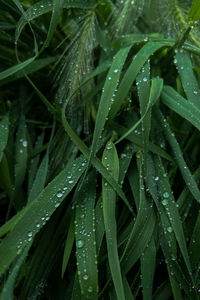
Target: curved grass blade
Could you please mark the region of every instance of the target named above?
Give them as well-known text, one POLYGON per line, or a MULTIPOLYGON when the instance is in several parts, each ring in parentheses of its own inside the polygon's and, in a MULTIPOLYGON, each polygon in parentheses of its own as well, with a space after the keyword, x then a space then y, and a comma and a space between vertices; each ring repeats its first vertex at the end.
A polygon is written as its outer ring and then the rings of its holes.
POLYGON ((4 71, 0 72, 0 80, 2 80, 18 72, 23 69, 29 65, 35 60, 36 56, 33 57, 28 59, 27 60, 16 65, 11 67, 4 71))
POLYGON ((8 83, 15 81, 24 77, 26 73, 27 75, 30 74, 31 74, 42 69, 43 68, 47 67, 50 64, 56 61, 59 58, 56 56, 54 57, 49 57, 35 60, 20 70, 1 81, 0 82, 0 86, 2 86, 8 83))
POLYGON ((194 126, 199 130, 200 130, 200 117, 199 119, 200 113, 200 109, 195 105, 191 102, 190 102, 185 99, 175 91, 172 87, 168 86, 164 86, 163 91, 161 97, 163 103, 182 117, 187 120, 194 126))
POLYGON ((128 48, 121 49, 115 56, 109 71, 107 75, 103 90, 98 109, 95 125, 92 143, 91 147, 90 154, 88 161, 88 165, 87 169, 89 167, 92 160, 96 153, 97 148, 97 144, 104 127, 108 114, 115 96, 115 91, 118 85, 119 80, 120 78, 120 74, 128 54, 131 48, 132 47, 128 47, 128 48))
POLYGON ((76 253, 78 273, 79 281, 81 289, 82 296, 86 299, 98 299, 98 281, 96 249, 95 234, 95 220, 94 207, 96 195, 96 182, 94 169, 86 178, 81 188, 77 193, 76 199, 75 226, 76 248, 76 253))
POLYGON ((156 170, 158 170, 158 175, 159 179, 157 185, 158 183, 158 189, 162 202, 160 206, 160 210, 162 207, 164 215, 165 213, 167 217, 168 215, 170 226, 164 229, 169 233, 170 233, 174 232, 177 242, 179 246, 189 273, 191 277, 192 271, 191 266, 187 249, 186 244, 185 236, 184 235, 182 225, 177 207, 170 187, 169 180, 167 176, 163 175, 166 174, 164 167, 163 167, 161 159, 156 157, 154 161, 155 163, 156 170), (165 212, 164 209, 165 209, 167 210, 165 212))
POLYGON ((17 259, 11 270, 1 293, 0 298, 2 300, 13 300, 14 298, 14 294, 15 282, 21 267, 28 253, 30 247, 26 247, 21 254, 17 259))
MULTIPOLYGON (((102 180, 102 187, 103 209, 104 221, 106 237, 108 256, 108 260, 113 282, 118 300, 125 300, 124 290, 118 254, 117 241, 117 230, 115 210, 116 208, 116 193, 104 178, 102 180)), ((119 162, 118 158, 117 151, 113 143, 109 141, 106 146, 105 151, 104 149, 102 161, 104 165, 111 173, 113 177, 117 182, 119 175, 119 162)))
MULTIPOLYGON (((58 3, 48 0, 43 0, 36 3, 29 8, 28 8, 19 21, 17 25, 16 32, 16 41, 18 40, 25 24, 37 18, 42 15, 47 13, 53 10, 54 9, 54 5, 58 3)), ((62 5, 60 5, 64 8, 77 8, 86 9, 91 8, 94 3, 95 2, 89 1, 85 2, 76 0, 72 1, 64 1, 62 5)), ((53 17, 52 21, 54 24, 54 17, 56 20, 57 16, 57 12, 53 17)), ((54 31, 52 26, 49 35, 50 38, 53 31, 54 31)))
MULTIPOLYGON (((166 152, 163 149, 156 145, 150 142, 149 143, 149 150, 153 153, 157 154, 163 158, 167 159, 165 160, 173 161, 172 157, 166 152)), ((134 144, 142 147, 142 138, 143 137, 139 136, 133 132, 132 132, 125 138, 130 141, 134 144)), ((120 136, 123 136, 128 130, 128 129, 121 125, 120 125, 116 122, 112 121, 112 128, 115 129, 120 136)))
POLYGON ((36 234, 46 223, 50 217, 63 200, 69 193, 75 185, 84 171, 86 163, 85 159, 82 155, 72 163, 68 164, 66 168, 48 184, 48 185, 38 196, 38 197, 28 204, 21 212, 23 215, 17 219, 17 223, 10 233, 6 237, 0 244, 0 256, 1 260, 0 267, 0 275, 3 274, 15 258, 23 249, 26 246, 30 243, 36 234), (69 175, 70 179, 67 179, 69 175))
MULTIPOLYGON (((102 164, 98 158, 94 157, 92 161, 92 163, 98 172, 102 173, 101 174, 108 182, 118 194, 122 199, 125 203, 131 212, 132 212, 132 209, 125 195, 122 190, 117 183, 102 164)), ((62 122, 64 129, 78 148, 88 160, 90 155, 90 151, 89 149, 82 141, 73 130, 70 126, 66 119, 65 114, 66 104, 68 103, 65 103, 64 107, 62 110, 62 122)))
POLYGON ((145 117, 146 117, 150 110, 159 98, 163 87, 163 81, 161 78, 157 77, 157 78, 152 79, 152 83, 150 91, 150 94, 147 106, 145 111, 141 118, 137 121, 135 125, 129 129, 126 133, 117 140, 116 144, 120 142, 125 138, 133 131, 137 128, 138 125, 142 123, 145 117))
POLYGON ((154 52, 155 52, 166 45, 163 43, 149 42, 141 48, 139 52, 136 54, 126 72, 123 77, 118 90, 115 97, 115 100, 112 106, 110 111, 109 116, 110 119, 114 118, 118 111, 119 111, 124 100, 127 96, 130 90, 130 89, 134 82, 139 72, 145 63, 154 52))
POLYGON ((161 113, 160 111, 156 110, 155 112, 158 119, 163 129, 165 135, 170 145, 179 168, 185 182, 187 186, 191 193, 197 201, 198 202, 200 202, 200 192, 198 186, 189 169, 183 157, 183 155, 179 145, 173 133, 172 133, 168 123, 161 113))
POLYGON ((197 80, 195 77, 193 70, 192 64, 190 59, 189 58, 185 53, 180 53, 180 52, 175 55, 176 66, 177 64, 179 74, 181 78, 182 84, 188 100, 192 103, 199 109, 200 109, 200 105, 199 96, 200 92, 197 80))

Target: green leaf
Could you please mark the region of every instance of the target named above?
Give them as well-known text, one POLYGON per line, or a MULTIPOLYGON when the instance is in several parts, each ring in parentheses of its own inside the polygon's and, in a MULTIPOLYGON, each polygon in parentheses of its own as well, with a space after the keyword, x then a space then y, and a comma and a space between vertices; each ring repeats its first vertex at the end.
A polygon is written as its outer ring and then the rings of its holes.
POLYGON ((75 197, 76 206, 75 219, 75 226, 76 248, 76 254, 78 270, 78 274, 81 291, 85 299, 94 299, 94 300, 98 298, 98 288, 97 257, 96 253, 95 230, 95 219, 94 207, 96 195, 95 173, 93 169, 85 179, 85 183, 82 184, 81 189, 77 191, 77 195, 75 197))
POLYGON ((189 12, 188 17, 189 21, 198 21, 200 18, 200 0, 193 0, 192 5, 189 12))
POLYGON ((34 61, 36 57, 34 55, 34 57, 27 59, 27 60, 16 65, 7 69, 7 70, 0 72, 0 80, 2 80, 18 72, 23 69, 29 65, 34 61))
MULTIPOLYGON (((125 300, 125 297, 121 272, 119 259, 117 245, 117 228, 115 211, 116 207, 116 193, 103 177, 102 182, 103 211, 105 228, 108 256, 108 260, 113 282, 118 300, 125 300)), ((117 151, 113 143, 110 140, 106 145, 103 155, 102 161, 104 165, 111 173, 117 182, 119 175, 119 162, 118 158, 117 151)))
POLYGON ((122 49, 114 56, 113 62, 107 75, 105 83, 103 89, 99 105, 96 119, 93 137, 88 163, 88 167, 89 167, 92 160, 96 153, 97 145, 99 139, 103 129, 106 122, 107 117, 113 101, 114 101, 115 93, 116 88, 117 88, 120 77, 120 74, 126 59, 131 47, 126 48, 122 49))
POLYGON ((175 55, 175 59, 177 63, 178 71, 180 75, 183 87, 184 90, 189 101, 195 105, 198 109, 200 109, 200 105, 199 96, 200 92, 197 80, 194 74, 191 61, 187 55, 183 53, 180 52, 175 55))
POLYGON ((46 223, 55 210, 69 193, 75 185, 84 171, 86 163, 84 158, 85 157, 81 156, 72 163, 69 164, 59 175, 55 177, 41 193, 20 212, 24 214, 18 218, 14 228, 12 230, 0 244, 0 255, 1 259, 0 268, 0 275, 4 273, 11 263, 15 258, 29 242, 33 239, 36 234, 46 223), (66 179, 68 175, 71 179, 66 179))
POLYGON ((169 86, 164 86, 163 91, 161 97, 163 103, 182 117, 187 120, 194 126, 199 130, 200 130, 200 119, 199 117, 200 113, 200 109, 195 105, 191 102, 188 101, 184 98, 171 87, 169 86))
POLYGON ((145 111, 140 120, 136 122, 136 124, 132 127, 122 136, 117 140, 116 144, 120 142, 125 138, 137 128, 139 124, 141 124, 144 119, 148 113, 149 111, 159 98, 162 90, 163 85, 163 81, 162 79, 157 77, 157 78, 152 79, 152 83, 150 91, 150 94, 147 106, 145 111))

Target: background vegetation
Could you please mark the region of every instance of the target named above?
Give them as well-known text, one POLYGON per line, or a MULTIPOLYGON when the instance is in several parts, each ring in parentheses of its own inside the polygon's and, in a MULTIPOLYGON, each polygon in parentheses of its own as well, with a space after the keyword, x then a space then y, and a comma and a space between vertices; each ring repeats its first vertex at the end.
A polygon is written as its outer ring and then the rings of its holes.
POLYGON ((199 188, 200 170, 198 158, 200 154, 200 88, 200 64, 199 1, 155 0, 84 0, 80 1, 56 0, 0 0, 0 162, 0 276, 1 300, 50 299, 109 299, 113 300, 154 299, 199 299, 200 285, 200 216, 199 212, 200 192, 199 188))

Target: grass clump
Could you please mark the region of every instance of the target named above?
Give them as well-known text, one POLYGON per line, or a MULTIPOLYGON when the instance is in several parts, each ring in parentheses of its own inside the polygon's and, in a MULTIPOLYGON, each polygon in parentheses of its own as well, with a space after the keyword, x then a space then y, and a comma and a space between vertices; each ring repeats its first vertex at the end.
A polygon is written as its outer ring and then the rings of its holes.
POLYGON ((199 299, 200 285, 200 239, 199 235, 200 221, 199 209, 200 197, 199 183, 200 179, 200 169, 198 164, 200 129, 200 88, 199 11, 197 1, 179 1, 83 0, 39 0, 0 0, 0 107, 1 111, 0 134, 0 300, 49 299, 93 299, 129 300, 138 299, 199 299))

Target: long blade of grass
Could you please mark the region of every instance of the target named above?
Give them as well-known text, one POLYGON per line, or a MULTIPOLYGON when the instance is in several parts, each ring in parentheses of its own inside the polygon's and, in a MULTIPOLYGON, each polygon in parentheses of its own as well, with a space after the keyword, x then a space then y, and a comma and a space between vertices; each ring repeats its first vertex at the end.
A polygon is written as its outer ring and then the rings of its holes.
POLYGON ((149 42, 141 48, 133 59, 130 65, 124 75, 121 82, 118 90, 115 97, 115 100, 111 108, 111 110, 109 114, 109 118, 114 118, 114 117, 120 109, 122 104, 124 100, 127 96, 129 92, 131 87, 135 81, 136 77, 143 66, 150 56, 159 49, 165 46, 165 44, 163 43, 159 43, 149 42))
MULTIPOLYGON (((103 176, 118 194, 122 199, 125 203, 131 212, 132 212, 132 209, 125 195, 122 190, 117 183, 102 164, 98 158, 94 157, 92 161, 92 163, 99 173, 100 172, 103 176)), ((66 119, 65 115, 66 103, 62 111, 62 123, 64 128, 66 132, 70 137, 75 144, 80 150, 87 159, 89 159, 90 155, 90 151, 89 149, 77 135, 72 129, 66 119)))
POLYGON ((199 96, 200 92, 197 80, 194 74, 192 65, 191 61, 187 55, 179 52, 175 55, 175 59, 181 79, 184 91, 185 91, 186 95, 188 100, 192 103, 199 109, 200 109, 200 105, 199 96))
POLYGON ((0 244, 0 256, 1 260, 0 269, 0 275, 3 274, 10 264, 15 258, 23 249, 33 239, 36 234, 46 223, 50 217, 63 200, 69 193, 75 185, 84 171, 86 163, 85 158, 81 156, 71 163, 57 176, 52 180, 44 190, 40 193, 38 197, 28 204, 23 210, 23 216, 17 219, 17 223, 10 233, 6 237, 0 244), (71 178, 66 180, 67 176, 71 178))
POLYGON ((27 60, 16 65, 7 69, 7 70, 0 72, 0 80, 2 80, 18 72, 23 69, 29 65, 35 60, 36 56, 33 57, 28 59, 27 60))
POLYGON ((137 121, 135 125, 130 128, 126 133, 117 140, 116 144, 120 142, 125 138, 140 125, 143 121, 145 117, 146 117, 150 110, 159 98, 162 90, 163 85, 163 81, 162 79, 157 77, 157 78, 152 79, 152 83, 150 91, 150 94, 147 106, 145 111, 141 118, 137 121))
POLYGON ((71 218, 70 224, 69 227, 66 241, 64 251, 62 266, 62 279, 63 277, 69 260, 73 245, 75 236, 74 215, 71 218))
POLYGON ((96 119, 95 126, 92 143, 91 147, 90 154, 88 161, 88 167, 89 167, 92 160, 96 153, 97 145, 97 143, 99 139, 107 119, 108 114, 115 96, 115 91, 117 88, 120 77, 120 74, 123 67, 128 54, 131 48, 132 47, 128 47, 121 50, 116 54, 114 58, 111 66, 109 71, 107 75, 99 105, 96 119))
POLYGON ((78 189, 76 200, 75 225, 76 249, 76 254, 78 270, 78 276, 82 294, 85 299, 94 299, 94 300, 98 298, 98 286, 97 263, 96 249, 95 234, 95 220, 94 207, 96 195, 95 173, 94 169, 88 176, 85 180, 85 185, 84 183, 79 191, 78 189))
POLYGON ((155 243, 153 237, 152 238, 150 242, 146 248, 142 256, 141 257, 141 274, 142 278, 141 282, 143 289, 143 299, 145 300, 152 299, 152 295, 153 283, 155 269, 156 251, 155 243))
POLYGON ((200 130, 200 121, 199 117, 200 113, 200 109, 195 105, 191 102, 190 102, 185 99, 171 87, 169 86, 165 86, 162 93, 161 98, 163 103, 182 117, 187 120, 194 126, 199 130, 200 130))
POLYGON ((198 202, 200 202, 200 192, 198 186, 191 173, 184 159, 180 146, 177 141, 173 133, 172 133, 168 123, 162 114, 157 109, 156 111, 156 115, 163 129, 165 135, 169 143, 174 154, 174 156, 179 167, 180 171, 187 186, 191 193, 197 201, 198 202))
MULTIPOLYGON (((107 245, 109 266, 111 271, 112 278, 114 285, 117 297, 118 300, 125 300, 125 297, 121 272, 119 259, 117 245, 117 230, 115 210, 116 208, 116 193, 103 177, 102 182, 103 211, 105 228, 107 245)), ((103 155, 102 161, 104 165, 111 173, 113 177, 117 182, 119 175, 119 162, 118 158, 117 151, 113 143, 109 141, 106 146, 103 155)))

